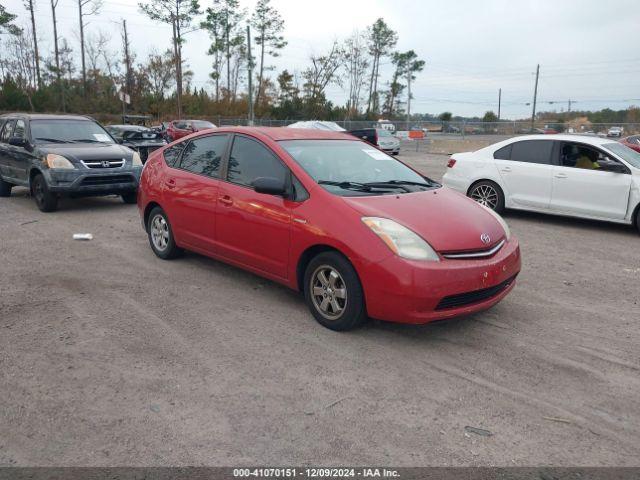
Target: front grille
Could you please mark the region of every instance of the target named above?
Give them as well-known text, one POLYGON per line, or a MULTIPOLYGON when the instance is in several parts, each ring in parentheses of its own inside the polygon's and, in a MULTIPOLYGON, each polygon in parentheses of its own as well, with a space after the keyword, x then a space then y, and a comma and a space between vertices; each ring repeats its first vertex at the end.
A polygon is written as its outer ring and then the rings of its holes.
POLYGON ((483 289, 465 293, 448 296, 443 298, 436 307, 436 310, 441 310, 459 307, 481 302, 497 295, 510 286, 515 281, 516 275, 495 286, 483 289))
POLYGON ((486 258, 492 256, 500 250, 505 243, 505 239, 499 242, 499 243, 488 249, 482 250, 478 250, 459 252, 443 252, 442 255, 444 258, 451 259, 465 259, 482 258, 486 258))
POLYGON ((130 183, 133 181, 133 177, 129 175, 113 175, 111 176, 89 176, 83 179, 82 185, 85 186, 112 185, 122 183, 130 183))
POLYGON ((82 160, 82 164, 89 168, 94 169, 119 168, 123 166, 125 162, 125 159, 106 159, 104 160, 82 160))

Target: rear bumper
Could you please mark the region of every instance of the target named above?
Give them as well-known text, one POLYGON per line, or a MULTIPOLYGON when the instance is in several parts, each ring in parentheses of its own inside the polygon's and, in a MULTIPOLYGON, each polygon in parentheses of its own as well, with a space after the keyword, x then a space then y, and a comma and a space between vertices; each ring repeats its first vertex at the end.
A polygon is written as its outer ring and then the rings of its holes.
POLYGON ((376 319, 405 323, 420 324, 475 313, 489 308, 502 300, 515 287, 515 279, 521 268, 520 250, 516 239, 512 238, 499 252, 489 259, 477 260, 452 260, 444 259, 439 262, 430 262, 408 261, 394 255, 379 263, 367 265, 361 275, 366 301, 368 314, 376 319))
POLYGON ((96 172, 78 169, 74 170, 44 170, 43 173, 47 182, 48 189, 53 192, 63 195, 74 196, 87 196, 117 194, 131 193, 137 190, 142 169, 141 167, 132 167, 130 168, 119 168, 112 171, 107 171, 101 170, 96 172))

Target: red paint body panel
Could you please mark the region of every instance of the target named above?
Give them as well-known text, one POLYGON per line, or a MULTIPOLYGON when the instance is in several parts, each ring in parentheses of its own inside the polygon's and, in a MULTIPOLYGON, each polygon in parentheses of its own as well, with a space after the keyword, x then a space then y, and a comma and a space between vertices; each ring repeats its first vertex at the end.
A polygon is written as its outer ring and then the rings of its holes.
POLYGON ((620 140, 620 143, 640 153, 640 144, 635 142, 630 141, 628 137, 620 140))
POLYGON ((419 193, 357 197, 342 197, 331 194, 315 182, 288 154, 279 144, 277 140, 296 139, 341 139, 354 141, 354 137, 337 132, 280 128, 217 128, 218 133, 227 132, 248 135, 262 142, 282 160, 309 192, 309 198, 301 203, 279 197, 256 193, 253 189, 167 167, 161 151, 154 152, 145 164, 140 185, 138 203, 141 215, 145 215, 149 205, 157 203, 167 212, 178 245, 238 266, 298 290, 298 264, 305 251, 312 247, 325 246, 338 250, 351 261, 362 283, 368 313, 372 318, 409 323, 423 323, 470 313, 491 307, 509 293, 514 284, 489 299, 459 308, 435 310, 437 304, 444 297, 491 287, 517 275, 520 270, 520 254, 517 240, 513 237, 491 258, 466 260, 442 258, 440 262, 406 260, 395 255, 360 219, 364 216, 378 216, 393 219, 422 236, 438 252, 468 251, 489 248, 479 240, 482 233, 490 234, 492 245, 504 239, 504 231, 495 218, 472 200, 445 188, 419 193))

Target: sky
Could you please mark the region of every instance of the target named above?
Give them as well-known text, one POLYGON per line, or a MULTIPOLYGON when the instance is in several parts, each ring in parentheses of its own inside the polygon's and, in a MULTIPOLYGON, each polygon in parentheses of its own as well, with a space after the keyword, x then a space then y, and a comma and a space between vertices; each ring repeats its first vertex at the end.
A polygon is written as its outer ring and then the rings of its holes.
MULTIPOLYGON (((498 90, 502 89, 501 118, 517 119, 530 117, 534 86, 536 65, 540 65, 538 96, 538 111, 565 111, 572 99, 572 110, 596 110, 607 107, 617 110, 640 104, 640 11, 635 0, 401 0, 271 0, 285 21, 284 35, 288 43, 281 56, 271 61, 277 72, 283 69, 300 72, 304 69, 311 54, 321 54, 336 40, 344 39, 356 31, 363 31, 381 16, 398 34, 397 51, 414 50, 427 65, 412 84, 412 112, 437 114, 445 111, 464 116, 481 116, 488 110, 498 111, 498 90)), ((127 19, 133 49, 139 62, 152 50, 162 51, 170 47, 171 31, 169 26, 153 22, 139 12, 137 0, 105 0, 101 15, 91 19, 87 32, 104 31, 111 37, 113 53, 121 56, 120 21, 127 19)), ((196 31, 188 34, 183 56, 194 74, 194 86, 212 89, 208 78, 211 60, 205 53, 210 43, 205 31, 196 31)), ((77 0, 58 0, 59 31, 79 53, 77 0)), ((53 51, 51 14, 49 0, 34 0, 37 8, 36 21, 42 51, 53 51)), ((0 0, 10 12, 19 15, 18 24, 27 24, 28 16, 21 0, 0 0)), ((327 90, 328 98, 338 104, 346 102, 346 92, 340 86, 332 85, 327 90)), ((381 83, 387 82, 391 74, 390 60, 385 59, 381 72, 381 83)), ((241 6, 251 10, 257 0, 241 0, 241 6)), ((199 0, 203 7, 209 6, 210 0, 199 0)))

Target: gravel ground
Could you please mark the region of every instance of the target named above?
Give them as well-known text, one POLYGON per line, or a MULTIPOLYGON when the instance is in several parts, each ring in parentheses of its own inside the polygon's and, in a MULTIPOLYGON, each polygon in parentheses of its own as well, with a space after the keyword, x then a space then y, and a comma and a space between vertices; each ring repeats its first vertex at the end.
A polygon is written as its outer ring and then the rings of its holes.
MULTIPOLYGON (((237 269, 194 254, 172 262, 163 262, 152 255, 135 208, 112 198, 64 201, 56 214, 41 214, 22 188, 0 203, 0 466, 232 465, 299 465, 380 464, 402 466, 447 465, 640 465, 640 304, 640 237, 629 227, 516 212, 505 215, 523 250, 523 270, 515 290, 492 310, 465 318, 420 327, 374 322, 351 333, 334 333, 314 322, 299 294, 237 269), (72 233, 91 232, 96 238, 89 242, 72 241, 72 233), (491 431, 491 437, 465 430, 469 426, 491 431)), ((447 157, 405 151, 401 157, 436 179, 441 178, 447 157)))

